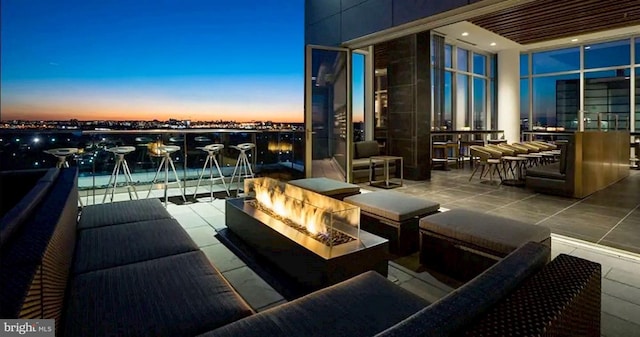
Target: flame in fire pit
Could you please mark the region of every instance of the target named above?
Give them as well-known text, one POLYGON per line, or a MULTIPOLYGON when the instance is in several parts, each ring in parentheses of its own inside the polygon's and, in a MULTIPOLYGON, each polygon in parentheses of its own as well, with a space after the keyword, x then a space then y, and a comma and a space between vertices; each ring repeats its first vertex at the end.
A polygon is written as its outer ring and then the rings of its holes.
POLYGON ((293 191, 287 191, 287 185, 283 186, 279 184, 269 183, 269 180, 264 180, 262 184, 253 184, 256 200, 276 214, 306 228, 310 234, 327 233, 327 226, 330 219, 330 214, 324 211, 324 207, 317 205, 317 203, 323 204, 321 198, 318 200, 312 200, 308 203, 305 202, 306 198, 300 195, 295 197, 291 195, 293 191), (316 205, 310 203, 314 201, 317 201, 316 205))

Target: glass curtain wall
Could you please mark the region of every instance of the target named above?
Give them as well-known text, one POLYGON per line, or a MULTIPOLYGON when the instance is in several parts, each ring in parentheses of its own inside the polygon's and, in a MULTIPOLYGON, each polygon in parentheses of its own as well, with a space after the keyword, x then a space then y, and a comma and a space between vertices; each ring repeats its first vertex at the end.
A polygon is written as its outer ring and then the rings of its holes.
POLYGON ((574 47, 521 54, 521 125, 523 129, 542 130, 579 130, 581 110, 584 116, 584 130, 632 129, 631 118, 635 117, 636 127, 640 126, 640 111, 638 99, 638 64, 640 60, 638 53, 640 38, 626 39, 578 45, 574 47), (632 100, 635 101, 635 116, 631 116, 632 108, 632 100), (631 78, 635 74, 636 79, 631 78))
POLYGON ((444 100, 440 111, 434 111, 432 118, 434 130, 484 130, 497 127, 497 115, 495 111, 495 72, 494 55, 481 53, 450 44, 444 44, 444 64, 445 68, 444 79, 444 100))

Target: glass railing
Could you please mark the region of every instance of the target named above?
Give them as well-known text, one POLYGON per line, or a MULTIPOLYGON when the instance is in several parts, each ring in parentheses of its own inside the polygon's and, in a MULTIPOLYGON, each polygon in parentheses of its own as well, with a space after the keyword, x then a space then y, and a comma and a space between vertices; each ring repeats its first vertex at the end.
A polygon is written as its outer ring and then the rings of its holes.
MULTIPOLYGON (((88 204, 107 187, 116 163, 116 155, 106 150, 116 146, 130 146, 135 149, 125 156, 135 186, 150 186, 162 160, 161 156, 154 156, 149 149, 150 144, 174 145, 180 147, 171 157, 185 193, 188 194, 187 188, 195 186, 205 163, 208 154, 200 148, 213 143, 223 144, 224 148, 217 158, 224 176, 230 180, 238 159, 239 151, 231 146, 243 143, 253 143, 257 146, 247 154, 253 169, 257 175, 290 179, 302 177, 304 173, 304 135, 303 131, 281 130, 267 131, 255 130, 203 129, 163 130, 121 130, 96 131, 0 130, 0 170, 20 170, 40 168, 54 167, 59 159, 43 151, 58 148, 77 148, 79 153, 69 156, 68 164, 79 168, 78 186, 82 197, 88 204)), ((118 185, 122 193, 125 180, 120 176, 118 185)), ((172 172, 169 176, 169 181, 176 181, 172 172)), ((160 172, 162 179, 164 181, 164 172, 160 172)), ((207 170, 205 178, 210 177, 207 170)), ((140 197, 146 196, 146 190, 140 197)))

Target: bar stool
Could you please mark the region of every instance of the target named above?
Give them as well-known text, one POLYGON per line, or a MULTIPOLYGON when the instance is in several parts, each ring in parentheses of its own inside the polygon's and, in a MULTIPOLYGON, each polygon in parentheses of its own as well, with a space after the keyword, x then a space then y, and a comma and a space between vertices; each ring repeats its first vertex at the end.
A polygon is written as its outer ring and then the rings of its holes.
POLYGON ((161 156, 162 158, 161 162, 157 171, 151 183, 147 196, 149 198, 153 186, 157 181, 158 176, 163 167, 165 172, 164 189, 165 207, 168 202, 168 193, 167 193, 169 181, 168 182, 169 174, 169 165, 172 169, 182 197, 186 203, 186 198, 182 189, 181 183, 170 155, 180 150, 180 146, 174 145, 158 145, 155 152, 150 154, 156 156, 161 156))
MULTIPOLYGON (((69 168, 69 163, 68 165, 67 157, 74 155, 78 153, 78 148, 56 148, 52 149, 44 150, 45 153, 55 156, 59 160, 56 164, 56 168, 69 168)), ((83 203, 80 196, 79 189, 78 192, 78 201, 81 207, 83 207, 83 203)))
POLYGON ((218 162, 216 157, 225 146, 222 144, 212 144, 202 147, 197 148, 208 153, 196 187, 194 193, 194 198, 196 197, 198 189, 208 164, 210 173, 209 177, 210 183, 210 196, 212 201, 214 200, 213 191, 213 185, 215 180, 221 180, 226 192, 229 197, 230 195, 228 188, 226 184, 218 162), (214 178, 213 173, 215 172, 213 171, 214 163, 219 175, 220 176, 214 178))
POLYGON ((113 199, 117 185, 121 167, 125 178, 126 186, 131 200, 133 200, 131 189, 133 189, 136 199, 139 199, 136 189, 132 182, 133 181, 128 164, 124 156, 136 150, 136 148, 132 146, 121 146, 117 147, 109 148, 106 151, 113 153, 116 159, 116 163, 113 170, 103 198, 103 203, 105 203, 110 187, 111 189, 111 196, 110 201, 113 202, 113 199))
MULTIPOLYGON (((249 178, 254 178, 254 174, 251 168, 251 164, 246 153, 248 151, 255 148, 255 144, 251 143, 241 143, 243 144, 233 145, 229 147, 239 150, 240 152, 234 169, 229 186, 232 186, 234 180, 237 176, 237 182, 239 183, 241 178, 245 179, 251 177, 249 178)), ((239 186, 237 186, 236 193, 237 195, 239 190, 239 186)))
POLYGON ((67 159, 67 157, 74 155, 78 153, 78 149, 76 148, 53 148, 55 149, 44 150, 45 153, 55 156, 58 160, 56 164, 57 169, 58 168, 68 168, 69 166, 67 159))

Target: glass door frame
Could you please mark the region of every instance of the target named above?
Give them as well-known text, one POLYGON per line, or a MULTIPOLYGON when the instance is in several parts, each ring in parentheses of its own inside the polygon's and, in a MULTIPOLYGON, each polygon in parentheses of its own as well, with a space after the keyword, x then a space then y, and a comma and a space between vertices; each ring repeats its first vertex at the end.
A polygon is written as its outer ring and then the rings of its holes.
POLYGON ((305 177, 309 178, 313 177, 312 167, 313 147, 312 141, 313 131, 313 96, 312 77, 313 69, 312 56, 314 50, 336 51, 346 53, 346 96, 347 100, 346 105, 346 145, 347 143, 345 156, 346 156, 345 178, 349 183, 352 179, 352 150, 353 146, 352 105, 352 50, 348 48, 313 45, 310 44, 305 46, 305 74, 304 78, 305 102, 304 120, 305 134, 305 158, 304 162, 305 168, 305 177))

